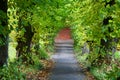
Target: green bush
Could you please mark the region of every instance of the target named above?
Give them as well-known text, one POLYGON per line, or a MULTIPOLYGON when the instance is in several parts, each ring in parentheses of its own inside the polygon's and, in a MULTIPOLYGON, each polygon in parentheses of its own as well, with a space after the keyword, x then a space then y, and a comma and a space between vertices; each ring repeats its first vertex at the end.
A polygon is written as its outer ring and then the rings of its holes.
POLYGON ((4 66, 0 68, 0 80, 25 80, 25 73, 22 72, 20 67, 20 63, 18 62, 13 62, 15 63, 11 62, 6 66, 5 64, 4 66))
POLYGON ((118 77, 120 77, 120 68, 117 66, 119 66, 117 62, 116 64, 116 62, 113 58, 110 65, 105 64, 105 63, 98 67, 91 67, 91 73, 95 76, 97 80, 117 80, 118 77))
POLYGON ((107 80, 117 80, 118 77, 120 77, 120 69, 118 67, 114 67, 112 70, 106 73, 108 75, 106 76, 107 80))
POLYGON ((23 62, 23 66, 24 65, 35 68, 36 69, 42 69, 43 67, 43 66, 40 61, 40 56, 39 58, 40 55, 33 53, 29 52, 31 53, 26 54, 25 53, 23 57, 22 55, 19 59, 19 61, 23 62), (26 61, 24 61, 21 59, 25 56, 27 58, 26 61))
POLYGON ((82 52, 80 48, 79 47, 75 47, 75 48, 74 52, 75 50, 75 55, 78 61, 79 61, 83 68, 91 67, 90 66, 91 64, 90 63, 87 58, 88 58, 89 54, 84 53, 86 54, 82 54, 82 52))
POLYGON ((34 63, 34 65, 32 65, 33 67, 39 69, 43 69, 43 66, 40 62, 40 60, 38 56, 36 55, 32 55, 32 59, 34 63))
POLYGON ((40 59, 45 59, 49 58, 49 57, 45 49, 41 48, 39 50, 39 55, 40 59))
POLYGON ((118 51, 114 53, 114 58, 119 60, 120 62, 120 51, 119 53, 118 51))
POLYGON ((97 80, 107 80, 105 79, 106 75, 102 69, 105 69, 102 67, 91 67, 90 71, 94 76, 96 79, 97 80))

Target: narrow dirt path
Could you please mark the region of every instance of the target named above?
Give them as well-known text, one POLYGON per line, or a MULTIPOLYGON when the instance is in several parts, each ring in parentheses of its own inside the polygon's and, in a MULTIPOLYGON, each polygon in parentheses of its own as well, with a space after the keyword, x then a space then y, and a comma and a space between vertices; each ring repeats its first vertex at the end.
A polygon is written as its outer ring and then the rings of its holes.
POLYGON ((52 58, 55 62, 55 65, 53 69, 52 68, 52 72, 50 76, 49 80, 86 80, 86 77, 84 73, 78 64, 76 59, 74 55, 73 48, 73 42, 75 42, 71 39, 70 34, 70 30, 66 28, 67 29, 63 29, 56 38, 55 41, 55 48, 56 52, 52 57, 52 58))

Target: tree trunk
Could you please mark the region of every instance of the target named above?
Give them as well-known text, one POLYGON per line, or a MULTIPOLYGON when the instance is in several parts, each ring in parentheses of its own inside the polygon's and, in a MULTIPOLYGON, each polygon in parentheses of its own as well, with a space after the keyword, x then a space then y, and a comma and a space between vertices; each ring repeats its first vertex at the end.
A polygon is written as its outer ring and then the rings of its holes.
POLYGON ((1 21, 0 28, 0 32, 1 30, 0 35, 0 44, 1 42, 0 47, 0 66, 3 66, 6 62, 7 64, 8 52, 8 27, 7 14, 7 1, 9 0, 0 0, 0 23, 1 21))
POLYGON ((25 32, 23 37, 25 38, 25 41, 22 40, 22 38, 18 38, 17 40, 18 44, 16 48, 17 52, 17 57, 20 57, 21 55, 22 59, 23 62, 27 61, 27 56, 26 55, 30 53, 30 47, 33 35, 35 34, 33 33, 31 28, 33 27, 30 25, 25 27, 24 27, 26 31, 27 32, 25 32))

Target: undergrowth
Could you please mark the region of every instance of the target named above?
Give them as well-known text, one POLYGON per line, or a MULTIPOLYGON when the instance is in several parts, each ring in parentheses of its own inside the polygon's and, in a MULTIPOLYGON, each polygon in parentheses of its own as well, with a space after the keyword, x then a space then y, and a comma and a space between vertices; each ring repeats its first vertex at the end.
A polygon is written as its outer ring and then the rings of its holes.
MULTIPOLYGON (((90 71, 89 72, 94 76, 96 80, 120 80, 120 52, 118 51, 112 55, 111 54, 111 59, 108 64, 106 61, 106 59, 103 59, 102 64, 99 63, 102 63, 98 61, 94 62, 95 63, 97 64, 93 65, 93 61, 94 60, 89 59, 91 55, 95 55, 94 56, 96 55, 93 53, 88 54, 90 53, 84 53, 83 55, 81 50, 77 48, 78 49, 75 49, 76 56, 78 60, 84 69, 85 68, 91 68, 89 69, 90 71)), ((93 57, 92 59, 94 59, 93 57)), ((97 58, 95 59, 97 60, 97 58)))

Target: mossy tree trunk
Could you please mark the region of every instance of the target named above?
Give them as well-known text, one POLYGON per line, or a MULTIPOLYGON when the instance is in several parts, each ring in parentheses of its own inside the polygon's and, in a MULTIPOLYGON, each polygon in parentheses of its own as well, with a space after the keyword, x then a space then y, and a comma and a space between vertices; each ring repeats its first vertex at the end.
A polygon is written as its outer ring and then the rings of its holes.
POLYGON ((25 32, 24 31, 24 36, 21 38, 17 38, 17 40, 18 44, 16 48, 17 52, 17 57, 21 57, 20 56, 22 57, 22 61, 24 62, 27 61, 28 57, 27 59, 28 56, 26 55, 30 54, 30 47, 32 42, 32 38, 34 34, 34 32, 32 32, 32 26, 29 24, 28 26, 24 26, 25 32), (24 41, 23 39, 24 37, 24 41))

